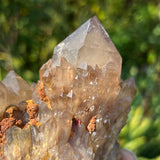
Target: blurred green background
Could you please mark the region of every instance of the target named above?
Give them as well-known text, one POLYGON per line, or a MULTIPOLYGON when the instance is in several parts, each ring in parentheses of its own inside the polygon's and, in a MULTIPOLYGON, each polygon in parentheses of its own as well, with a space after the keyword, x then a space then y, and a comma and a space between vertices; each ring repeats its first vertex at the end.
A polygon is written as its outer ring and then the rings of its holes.
POLYGON ((137 155, 139 160, 160 160, 160 4, 159 0, 78 0, 29 0, 25 1, 19 0, 0 0, 0 80, 3 79, 9 70, 13 69, 27 81, 30 83, 38 81, 38 71, 42 64, 52 57, 54 47, 67 36, 71 33, 92 16, 97 15, 103 25, 110 35, 110 36, 120 53, 123 59, 123 66, 122 79, 126 79, 132 76, 135 78, 138 91, 135 99, 132 105, 132 109, 129 115, 129 119, 126 126, 122 131, 119 137, 119 142, 121 146, 134 151, 137 155))

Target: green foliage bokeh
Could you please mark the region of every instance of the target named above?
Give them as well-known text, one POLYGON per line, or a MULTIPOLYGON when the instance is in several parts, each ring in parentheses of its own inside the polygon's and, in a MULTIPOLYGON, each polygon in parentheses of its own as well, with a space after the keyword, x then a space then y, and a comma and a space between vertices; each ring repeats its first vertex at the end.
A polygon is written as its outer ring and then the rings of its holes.
POLYGON ((129 115, 128 123, 122 131, 119 137, 119 142, 121 146, 134 151, 137 155, 139 160, 147 160, 155 159, 160 160, 160 4, 158 0, 98 0, 82 0, 78 1, 74 0, 30 0, 26 1, 18 0, 0 0, 0 80, 3 79, 9 70, 13 69, 27 81, 30 83, 38 81, 38 73, 39 69, 48 59, 52 57, 54 47, 67 36, 71 33, 92 16, 97 15, 103 25, 109 34, 112 40, 119 51, 123 59, 122 79, 126 79, 132 76, 135 78, 137 87, 137 94, 133 103, 131 112, 129 115))

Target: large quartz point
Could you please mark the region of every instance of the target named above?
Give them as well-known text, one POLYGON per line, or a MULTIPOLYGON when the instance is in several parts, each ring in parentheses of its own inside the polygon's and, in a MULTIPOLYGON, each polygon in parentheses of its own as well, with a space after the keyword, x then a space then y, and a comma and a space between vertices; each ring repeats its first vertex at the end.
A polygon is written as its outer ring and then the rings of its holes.
POLYGON ((16 74, 12 70, 0 84, 0 95, 5 98, 0 99, 0 105, 4 107, 1 110, 2 119, 0 123, 0 156, 7 160, 15 160, 19 159, 28 160, 103 160, 120 160, 120 149, 117 141, 118 135, 126 122, 132 101, 136 93, 136 86, 133 78, 124 81, 120 79, 121 73, 121 57, 105 30, 96 17, 90 19, 63 41, 55 47, 54 51, 53 58, 43 65, 39 71, 40 79, 34 87, 32 91, 30 86, 16 74), (8 100, 12 96, 16 96, 14 104, 8 106, 8 100))
POLYGON ((55 47, 53 56, 52 61, 53 59, 53 66, 59 65, 61 58, 62 57, 63 57, 70 63, 74 66, 77 67, 86 63, 92 67, 96 65, 96 63, 99 67, 103 67, 105 65, 111 65, 115 67, 111 67, 118 72, 118 73, 120 77, 121 69, 121 61, 122 63, 121 57, 118 52, 111 40, 108 34, 100 23, 96 16, 95 16, 86 22, 74 32, 64 40, 55 47))

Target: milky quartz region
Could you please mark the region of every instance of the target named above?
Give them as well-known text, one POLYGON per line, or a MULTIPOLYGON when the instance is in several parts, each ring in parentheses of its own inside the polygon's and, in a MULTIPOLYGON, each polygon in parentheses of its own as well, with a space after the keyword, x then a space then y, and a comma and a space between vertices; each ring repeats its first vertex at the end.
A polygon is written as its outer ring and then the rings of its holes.
POLYGON ((120 160, 120 149, 117 141, 118 135, 125 124, 130 110, 130 106, 136 93, 136 86, 133 78, 123 81, 121 78, 121 70, 122 60, 120 55, 107 33, 96 17, 91 18, 55 47, 52 59, 49 59, 41 68, 39 72, 40 79, 36 84, 31 86, 13 71, 10 71, 4 80, 0 84, 0 116, 1 120, 0 125, 0 159, 13 160, 21 159, 26 160, 103 160, 120 160))

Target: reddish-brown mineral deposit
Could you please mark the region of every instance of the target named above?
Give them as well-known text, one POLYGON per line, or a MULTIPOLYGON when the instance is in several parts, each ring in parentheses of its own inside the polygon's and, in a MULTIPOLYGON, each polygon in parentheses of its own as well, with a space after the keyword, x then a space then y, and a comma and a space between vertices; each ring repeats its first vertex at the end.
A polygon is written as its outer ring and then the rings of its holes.
POLYGON ((132 101, 136 93, 136 87, 133 79, 129 79, 125 81, 121 81, 121 66, 122 60, 120 55, 109 37, 108 33, 104 29, 97 18, 93 17, 86 22, 78 29, 63 41, 56 46, 54 50, 53 58, 43 65, 40 70, 40 79, 36 86, 32 87, 13 71, 10 71, 4 80, 0 84, 0 159, 13 160, 38 160, 42 159, 49 160, 116 160, 120 159, 119 148, 117 141, 118 135, 126 122, 132 101))

